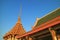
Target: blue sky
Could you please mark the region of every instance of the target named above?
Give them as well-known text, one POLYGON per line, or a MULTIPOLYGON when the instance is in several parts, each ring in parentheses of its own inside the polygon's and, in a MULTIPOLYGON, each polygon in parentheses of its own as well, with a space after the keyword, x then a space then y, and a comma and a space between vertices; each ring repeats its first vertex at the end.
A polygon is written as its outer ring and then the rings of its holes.
POLYGON ((22 24, 25 30, 27 31, 31 30, 33 25, 34 25, 35 22, 37 17, 40 18, 52 11, 58 8, 60 8, 60 4, 59 6, 60 2, 60 0, 0 0, 0 40, 4 40, 2 38, 4 34, 10 30, 12 28, 13 28, 16 23, 18 19, 18 15, 20 12, 20 7, 22 4, 22 13, 20 15, 22 16, 20 16, 22 24))

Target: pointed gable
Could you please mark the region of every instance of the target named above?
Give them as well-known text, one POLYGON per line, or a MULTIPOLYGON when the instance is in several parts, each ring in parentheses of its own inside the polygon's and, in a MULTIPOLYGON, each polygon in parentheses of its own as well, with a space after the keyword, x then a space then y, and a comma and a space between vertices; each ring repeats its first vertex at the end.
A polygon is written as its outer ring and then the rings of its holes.
POLYGON ((25 33, 26 33, 26 32, 23 27, 21 23, 20 17, 18 17, 18 20, 15 26, 7 33, 6 34, 4 37, 10 35, 19 35, 19 36, 25 33))

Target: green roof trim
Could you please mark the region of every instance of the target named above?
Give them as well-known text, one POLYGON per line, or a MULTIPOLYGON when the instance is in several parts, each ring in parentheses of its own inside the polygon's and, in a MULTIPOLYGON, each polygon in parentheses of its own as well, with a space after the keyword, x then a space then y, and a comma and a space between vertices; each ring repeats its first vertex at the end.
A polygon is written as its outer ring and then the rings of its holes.
POLYGON ((60 8, 51 13, 45 16, 38 21, 35 27, 40 25, 44 23, 57 17, 58 16, 60 16, 60 8))

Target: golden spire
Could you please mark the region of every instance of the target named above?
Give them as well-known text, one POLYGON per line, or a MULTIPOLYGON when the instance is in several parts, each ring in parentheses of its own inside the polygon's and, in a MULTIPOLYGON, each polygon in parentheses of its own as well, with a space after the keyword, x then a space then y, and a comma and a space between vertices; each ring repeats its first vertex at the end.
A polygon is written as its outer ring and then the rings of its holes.
POLYGON ((4 35, 4 39, 6 37, 8 37, 8 35, 14 35, 18 36, 19 34, 19 36, 25 33, 26 33, 26 32, 21 24, 22 24, 21 21, 20 16, 21 18, 22 9, 21 11, 22 8, 20 6, 20 12, 18 18, 18 20, 15 26, 8 32, 4 35))
POLYGON ((16 22, 21 24, 21 17, 22 9, 22 5, 20 3, 20 12, 18 16, 18 22, 16 22))
POLYGON ((17 23, 20 23, 21 25, 21 20, 19 16, 18 19, 17 23))

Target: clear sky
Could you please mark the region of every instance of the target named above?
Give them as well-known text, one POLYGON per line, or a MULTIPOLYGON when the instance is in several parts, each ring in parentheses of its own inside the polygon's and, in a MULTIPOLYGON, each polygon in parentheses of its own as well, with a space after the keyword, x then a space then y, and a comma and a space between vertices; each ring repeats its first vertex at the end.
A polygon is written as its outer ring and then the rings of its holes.
POLYGON ((20 12, 20 6, 22 3, 22 13, 19 15, 21 15, 20 19, 21 17, 21 21, 23 26, 26 31, 27 31, 31 30, 33 25, 34 25, 35 22, 37 17, 40 18, 52 11, 60 7, 60 0, 0 0, 0 40, 4 40, 2 38, 4 34, 10 30, 12 28, 13 28, 16 23, 18 19, 18 15, 20 12))

